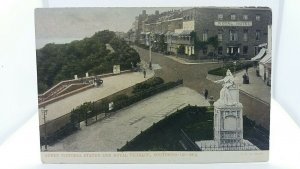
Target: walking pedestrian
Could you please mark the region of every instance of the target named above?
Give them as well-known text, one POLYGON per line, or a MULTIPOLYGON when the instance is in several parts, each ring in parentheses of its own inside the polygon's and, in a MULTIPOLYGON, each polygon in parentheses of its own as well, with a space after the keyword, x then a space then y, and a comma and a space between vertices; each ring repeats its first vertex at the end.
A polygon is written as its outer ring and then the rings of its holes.
POLYGON ((146 70, 145 69, 143 70, 144 78, 146 78, 146 70))
POLYGON ((208 97, 208 90, 206 88, 204 94, 206 100, 208 97))

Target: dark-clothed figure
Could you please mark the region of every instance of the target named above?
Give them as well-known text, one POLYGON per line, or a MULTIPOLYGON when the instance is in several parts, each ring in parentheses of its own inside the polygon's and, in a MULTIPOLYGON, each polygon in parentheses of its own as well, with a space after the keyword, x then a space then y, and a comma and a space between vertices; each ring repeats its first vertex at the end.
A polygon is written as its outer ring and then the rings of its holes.
POLYGON ((146 78, 146 70, 145 69, 143 70, 144 78, 146 78))
POLYGON ((206 88, 204 92, 205 99, 209 98, 208 97, 208 90, 206 88))

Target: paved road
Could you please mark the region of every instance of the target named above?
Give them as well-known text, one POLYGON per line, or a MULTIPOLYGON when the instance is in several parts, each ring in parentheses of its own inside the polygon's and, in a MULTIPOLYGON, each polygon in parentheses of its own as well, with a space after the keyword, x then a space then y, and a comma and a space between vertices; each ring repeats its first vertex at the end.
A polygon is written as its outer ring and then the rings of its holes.
MULTIPOLYGON (((103 78, 101 79, 104 81, 103 85, 97 88, 92 88, 76 94, 68 97, 64 99, 58 101, 47 105, 47 106, 44 107, 48 110, 47 117, 47 121, 50 121, 54 119, 64 115, 70 112, 71 110, 84 103, 84 102, 95 101, 108 96, 118 91, 120 91, 134 85, 134 84, 139 83, 153 76, 153 71, 151 71, 147 70, 147 74, 146 78, 144 78, 142 73, 140 72, 127 73, 103 78)), ((42 119, 43 115, 40 115, 40 125, 44 124, 43 120, 42 119)))
MULTIPOLYGON (((153 52, 152 53, 152 63, 155 64, 159 64, 162 68, 163 69, 155 70, 155 76, 159 76, 163 78, 164 80, 169 81, 173 81, 179 79, 183 79, 184 83, 184 86, 186 86, 199 92, 200 93, 202 93, 204 89, 208 89, 209 93, 209 96, 214 96, 215 99, 220 97, 219 96, 219 92, 221 88, 221 85, 217 84, 214 83, 206 79, 207 71, 221 66, 217 63, 197 64, 183 64, 167 57, 165 55, 153 52)), ((144 61, 149 61, 149 51, 138 47, 134 48, 139 52, 141 59, 146 60, 144 61)))
POLYGON ((175 111, 189 104, 201 106, 207 106, 210 104, 199 93, 191 89, 184 87, 178 87, 141 101, 118 112, 109 118, 86 127, 62 140, 54 145, 48 147, 48 151, 72 151, 76 152, 80 151, 89 152, 115 151, 125 145, 127 141, 131 140, 140 133, 141 130, 145 130, 166 116, 175 112, 175 111))

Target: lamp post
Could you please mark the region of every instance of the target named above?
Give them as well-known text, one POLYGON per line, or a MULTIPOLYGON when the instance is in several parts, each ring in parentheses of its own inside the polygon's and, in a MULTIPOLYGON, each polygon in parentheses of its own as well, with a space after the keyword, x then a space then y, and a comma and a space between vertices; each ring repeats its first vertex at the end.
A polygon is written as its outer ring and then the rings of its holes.
MULTIPOLYGON (((152 35, 150 32, 149 37, 149 69, 152 70, 152 46, 153 48, 152 41, 152 35)), ((155 39, 153 42, 154 43, 156 43, 155 39)))
POLYGON ((150 36, 149 39, 149 68, 151 71, 152 67, 152 47, 151 40, 151 36, 149 35, 150 36))
POLYGON ((47 111, 49 110, 45 109, 45 108, 44 106, 41 110, 42 116, 43 114, 44 127, 44 131, 45 145, 45 151, 47 151, 47 126, 46 121, 47 111))
POLYGON ((233 62, 234 66, 234 75, 235 77, 236 65, 236 61, 233 62))

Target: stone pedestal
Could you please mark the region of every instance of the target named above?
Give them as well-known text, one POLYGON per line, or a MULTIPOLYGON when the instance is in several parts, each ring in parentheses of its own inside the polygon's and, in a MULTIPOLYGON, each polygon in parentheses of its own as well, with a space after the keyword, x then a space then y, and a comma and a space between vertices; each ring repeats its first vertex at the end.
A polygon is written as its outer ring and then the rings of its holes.
POLYGON ((223 101, 219 99, 218 101, 214 103, 214 139, 218 144, 219 146, 231 144, 241 144, 243 139, 243 114, 242 109, 243 107, 241 103, 239 103, 239 91, 237 87, 233 86, 228 89, 232 99, 232 103, 231 104, 224 102, 223 101))

